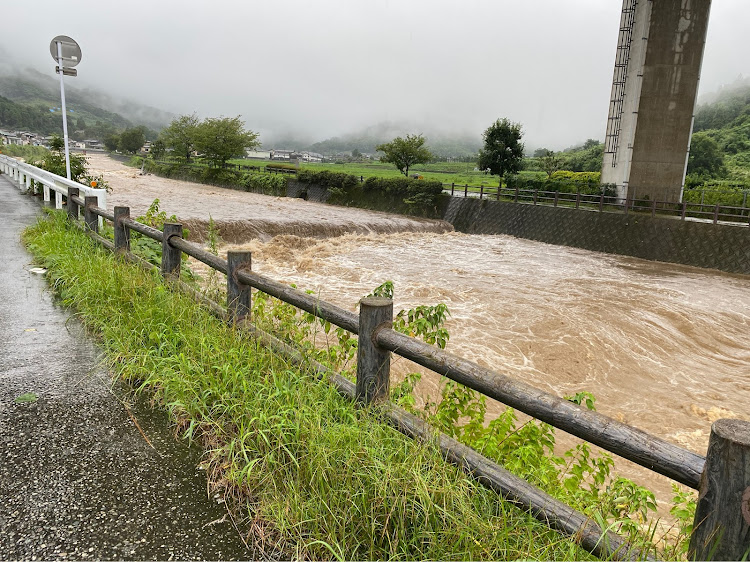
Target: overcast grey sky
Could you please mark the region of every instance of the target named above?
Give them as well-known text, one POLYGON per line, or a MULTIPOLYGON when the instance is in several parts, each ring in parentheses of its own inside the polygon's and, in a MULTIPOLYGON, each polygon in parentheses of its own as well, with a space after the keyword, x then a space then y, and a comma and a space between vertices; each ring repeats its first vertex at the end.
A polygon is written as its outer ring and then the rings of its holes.
MULTIPOLYGON (((447 130, 479 135, 498 116, 522 122, 527 145, 561 148, 590 137, 601 139, 604 133, 622 0, 353 0, 215 1, 135 0, 114 3, 103 0, 6 0, 0 3, 0 56, 54 75, 54 64, 49 53, 49 42, 57 34, 69 35, 80 43, 83 53, 76 85, 95 87, 178 114, 196 112, 201 116, 242 115, 249 128, 262 134, 290 132, 318 140, 381 122, 409 120, 416 131, 447 130)), ((713 0, 700 92, 709 92, 750 73, 750 35, 747 31, 750 11, 749 0, 713 0)))

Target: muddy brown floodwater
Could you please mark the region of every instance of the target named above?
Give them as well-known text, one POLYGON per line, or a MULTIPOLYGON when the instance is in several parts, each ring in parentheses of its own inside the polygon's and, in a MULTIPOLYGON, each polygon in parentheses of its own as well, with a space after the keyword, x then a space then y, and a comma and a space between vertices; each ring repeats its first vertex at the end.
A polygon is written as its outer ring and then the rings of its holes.
MULTIPOLYGON (((750 348, 747 336, 750 325, 750 277, 586 251, 503 236, 477 236, 445 231, 444 222, 416 221, 410 226, 406 218, 288 199, 266 197, 143 176, 108 160, 105 175, 114 188, 110 203, 146 206, 155 197, 161 198, 164 211, 195 219, 252 223, 253 240, 226 246, 222 250, 242 248, 253 250, 253 269, 267 276, 314 291, 323 299, 353 310, 359 298, 387 279, 395 282, 395 310, 444 301, 452 312, 447 327, 451 335, 447 350, 560 396, 588 390, 596 396, 598 411, 704 455, 712 421, 721 417, 750 418, 750 348), (362 221, 366 228, 351 228, 352 234, 328 237, 362 221), (179 202, 187 191, 193 196, 191 206, 179 202), (295 231, 294 224, 306 224, 305 229, 295 231)), ((617 459, 619 471, 656 490, 661 499, 669 498, 669 480, 617 459)), ((437 394, 440 384, 439 376, 428 373, 418 389, 422 396, 437 394)), ((503 406, 496 404, 490 411, 496 415, 503 406)))

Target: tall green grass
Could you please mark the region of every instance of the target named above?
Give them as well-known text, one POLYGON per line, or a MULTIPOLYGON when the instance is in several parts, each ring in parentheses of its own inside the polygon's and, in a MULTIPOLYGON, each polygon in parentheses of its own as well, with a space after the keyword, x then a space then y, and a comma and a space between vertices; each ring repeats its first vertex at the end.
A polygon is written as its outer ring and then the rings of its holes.
POLYGON ((321 559, 589 559, 588 553, 502 500, 451 465, 446 464, 433 444, 414 442, 378 420, 376 411, 361 409, 338 395, 329 384, 275 355, 214 318, 187 297, 169 290, 158 277, 115 258, 65 222, 63 214, 55 212, 26 231, 23 239, 38 261, 49 269, 48 276, 55 291, 99 340, 113 374, 131 383, 138 392, 152 393, 156 402, 171 411, 179 436, 198 441, 206 448, 206 465, 212 487, 223 490, 242 519, 240 526, 248 539, 290 557, 321 559))

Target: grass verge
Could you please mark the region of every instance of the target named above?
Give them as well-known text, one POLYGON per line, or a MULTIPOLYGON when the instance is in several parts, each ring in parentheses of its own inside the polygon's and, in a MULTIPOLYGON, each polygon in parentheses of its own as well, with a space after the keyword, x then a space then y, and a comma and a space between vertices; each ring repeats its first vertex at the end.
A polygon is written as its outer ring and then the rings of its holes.
POLYGON ((155 402, 170 410, 180 436, 203 443, 211 487, 223 489, 243 519, 241 526, 249 538, 267 551, 276 550, 288 557, 323 559, 589 559, 588 553, 505 502, 444 461, 434 445, 416 443, 376 419, 375 412, 358 408, 338 395, 329 384, 292 365, 212 317, 186 296, 171 292, 156 274, 149 274, 110 255, 77 230, 68 226, 63 213, 53 212, 24 233, 24 241, 39 263, 46 267, 52 288, 99 340, 113 374, 131 383, 136 391, 152 393, 155 402))

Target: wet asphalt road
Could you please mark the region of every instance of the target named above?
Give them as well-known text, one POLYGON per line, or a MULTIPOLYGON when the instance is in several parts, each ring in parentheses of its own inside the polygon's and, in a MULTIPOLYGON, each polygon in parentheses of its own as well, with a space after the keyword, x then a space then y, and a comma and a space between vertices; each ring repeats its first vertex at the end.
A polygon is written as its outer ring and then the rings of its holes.
POLYGON ((121 559, 136 560, 205 559, 214 560, 255 558, 241 541, 220 503, 207 496, 205 476, 195 468, 202 452, 174 439, 165 415, 138 404, 131 409, 154 448, 148 445, 133 423, 107 373, 97 366, 97 348, 69 312, 54 304, 43 277, 30 273, 32 259, 19 242, 20 232, 40 214, 39 200, 21 194, 5 175, 0 175, 0 354, 0 559, 121 559), (26 392, 38 395, 37 402, 15 403, 15 399, 26 392))

